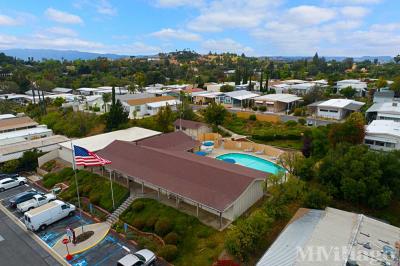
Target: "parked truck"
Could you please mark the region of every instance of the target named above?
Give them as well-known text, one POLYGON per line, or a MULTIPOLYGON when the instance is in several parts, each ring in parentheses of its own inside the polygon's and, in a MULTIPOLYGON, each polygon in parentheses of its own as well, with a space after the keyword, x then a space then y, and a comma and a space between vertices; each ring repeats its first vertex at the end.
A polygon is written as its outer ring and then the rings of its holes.
POLYGON ((38 194, 33 196, 32 199, 28 200, 24 202, 17 204, 17 208, 19 212, 23 213, 30 210, 41 206, 56 199, 56 197, 54 194, 50 193, 48 194, 42 195, 38 194))
POLYGON ((55 200, 32 210, 25 212, 24 217, 24 222, 28 230, 34 231, 43 230, 49 225, 62 219, 68 216, 71 217, 74 215, 76 208, 74 205, 58 200, 55 200))

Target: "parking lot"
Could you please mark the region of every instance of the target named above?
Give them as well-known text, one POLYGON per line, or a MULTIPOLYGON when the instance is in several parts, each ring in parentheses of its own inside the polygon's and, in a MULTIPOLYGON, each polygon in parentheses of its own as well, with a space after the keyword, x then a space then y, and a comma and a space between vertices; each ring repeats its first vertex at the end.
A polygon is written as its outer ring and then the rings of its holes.
MULTIPOLYGON (((128 251, 134 252, 138 249, 129 243, 122 240, 115 236, 110 232, 102 241, 92 248, 80 254, 76 254, 70 262, 71 265, 116 265, 117 261, 124 256, 130 252, 128 251)), ((43 231, 35 233, 49 246, 53 247, 58 240, 65 234, 67 225, 68 226, 75 228, 81 225, 81 223, 86 224, 94 223, 90 218, 82 216, 82 221, 77 211, 74 217, 68 217, 49 226, 43 231)), ((23 223, 23 215, 16 210, 9 207, 9 199, 18 194, 33 188, 39 191, 41 189, 34 188, 32 185, 26 184, 25 185, 10 189, 0 193, 0 203, 4 206, 23 223)), ((161 265, 161 263, 157 263, 156 265, 161 265)))

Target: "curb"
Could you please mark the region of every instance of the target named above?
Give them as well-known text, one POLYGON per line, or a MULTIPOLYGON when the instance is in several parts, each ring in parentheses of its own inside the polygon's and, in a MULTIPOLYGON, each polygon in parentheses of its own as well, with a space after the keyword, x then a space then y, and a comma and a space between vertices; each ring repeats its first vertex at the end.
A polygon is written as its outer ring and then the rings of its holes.
POLYGON ((18 219, 7 209, 1 204, 0 205, 0 209, 15 223, 25 232, 36 242, 43 248, 58 262, 62 265, 69 266, 69 264, 65 261, 63 257, 62 257, 45 243, 34 233, 26 229, 26 228, 19 219, 18 219))
MULTIPOLYGON (((70 254, 70 255, 74 255, 82 253, 92 248, 102 241, 105 238, 109 232, 111 227, 110 227, 100 239, 95 243, 90 246, 78 251, 71 253, 70 254)), ((63 235, 57 243, 63 239, 64 237, 64 235, 63 235)), ((60 254, 59 256, 61 256, 60 254)))

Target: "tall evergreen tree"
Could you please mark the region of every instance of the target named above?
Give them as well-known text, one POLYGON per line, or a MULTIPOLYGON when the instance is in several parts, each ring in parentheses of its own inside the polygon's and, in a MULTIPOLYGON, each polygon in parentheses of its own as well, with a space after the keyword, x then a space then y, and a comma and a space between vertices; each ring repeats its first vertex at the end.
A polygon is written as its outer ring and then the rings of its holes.
POLYGON ((115 130, 121 128, 124 124, 128 122, 128 113, 124 108, 120 100, 116 100, 115 97, 115 89, 113 86, 112 91, 112 104, 109 113, 107 114, 106 123, 106 130, 109 131, 115 130))

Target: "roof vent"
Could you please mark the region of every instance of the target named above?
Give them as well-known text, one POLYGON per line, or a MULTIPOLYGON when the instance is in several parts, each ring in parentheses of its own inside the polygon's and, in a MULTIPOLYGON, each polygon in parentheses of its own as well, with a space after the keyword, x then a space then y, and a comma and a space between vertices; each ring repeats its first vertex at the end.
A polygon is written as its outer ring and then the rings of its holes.
POLYGON ((367 249, 371 249, 371 247, 370 242, 365 242, 367 243, 363 244, 363 247, 367 249))
POLYGON ((393 102, 392 105, 392 106, 397 107, 398 105, 398 103, 397 102, 393 102))

